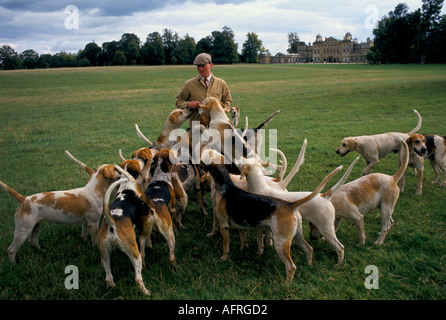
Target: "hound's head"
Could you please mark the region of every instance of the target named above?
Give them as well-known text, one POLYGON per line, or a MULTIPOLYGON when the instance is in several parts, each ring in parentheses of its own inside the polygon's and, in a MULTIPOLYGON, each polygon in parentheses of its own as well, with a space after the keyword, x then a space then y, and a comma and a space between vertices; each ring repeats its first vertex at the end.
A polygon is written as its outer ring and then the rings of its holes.
POLYGON ((351 137, 347 137, 342 140, 341 145, 335 152, 343 157, 344 156, 350 152, 356 150, 358 144, 355 138, 351 137))
POLYGON ((424 157, 427 153, 426 140, 425 136, 424 136, 420 134, 412 134, 406 141, 407 144, 409 148, 409 150, 413 150, 416 154, 422 157, 424 157))
POLYGON ((144 165, 149 164, 149 166, 153 159, 153 158, 151 150, 148 148, 141 148, 133 152, 132 157, 135 160, 142 160, 144 163, 144 165))
POLYGON ((262 177, 266 175, 266 170, 259 162, 255 161, 249 161, 242 165, 240 177, 240 180, 249 176, 254 177, 262 177))
POLYGON ((170 112, 168 119, 169 122, 173 125, 180 126, 191 116, 192 112, 193 111, 187 108, 183 110, 181 109, 176 109, 170 112))
POLYGON ((129 173, 136 179, 138 178, 141 173, 142 168, 140 162, 136 160, 126 160, 119 164, 120 167, 125 170, 129 173))
POLYGON ((209 97, 202 101, 202 102, 199 107, 208 112, 212 109, 217 107, 223 110, 223 108, 220 101, 217 98, 213 97, 209 97))
POLYGON ((120 174, 116 171, 114 165, 109 164, 105 164, 98 167, 95 172, 94 175, 96 174, 97 177, 101 176, 102 177, 109 181, 111 183, 114 181, 118 180, 120 178, 120 174))
POLYGON ((223 155, 215 150, 211 149, 203 149, 201 152, 201 162, 205 165, 216 165, 223 164, 225 163, 225 159, 223 155))
POLYGON ((153 159, 151 171, 153 177, 155 169, 158 168, 164 173, 170 173, 172 169, 173 164, 177 164, 177 153, 173 150, 166 149, 162 149, 155 155, 153 159))

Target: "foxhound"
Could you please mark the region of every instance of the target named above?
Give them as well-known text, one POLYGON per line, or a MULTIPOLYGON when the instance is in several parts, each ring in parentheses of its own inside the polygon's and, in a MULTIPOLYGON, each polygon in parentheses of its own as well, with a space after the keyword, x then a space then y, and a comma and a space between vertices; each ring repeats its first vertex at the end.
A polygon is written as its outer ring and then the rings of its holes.
POLYGON ((40 193, 28 196, 24 196, 19 193, 0 181, 0 187, 7 191, 19 202, 19 206, 15 214, 15 226, 14 239, 8 249, 9 258, 12 263, 16 262, 16 254, 26 239, 31 235, 30 241, 33 246, 39 248, 38 239, 41 222, 45 221, 57 223, 74 224, 82 224, 82 237, 87 237, 89 232, 93 244, 97 244, 97 235, 99 227, 99 222, 103 209, 103 198, 106 191, 109 186, 120 177, 113 165, 105 164, 97 168, 84 187, 65 191, 57 191, 40 193))
MULTIPOLYGON (((337 264, 341 265, 344 258, 344 247, 338 239, 334 228, 335 216, 335 209, 330 200, 331 198, 343 184, 348 177, 353 167, 359 159, 358 156, 339 181, 333 188, 323 194, 319 194, 306 203, 299 207, 299 211, 303 219, 309 221, 320 233, 325 239, 336 251, 338 258, 337 264)), ((246 178, 247 191, 257 194, 266 195, 288 201, 296 201, 307 196, 312 192, 294 192, 284 191, 278 188, 270 186, 265 179, 264 172, 264 168, 256 162, 243 164, 241 172, 240 179, 246 178)), ((316 238, 314 231, 310 237, 316 238)), ((260 253, 262 252, 263 246, 260 247, 260 253)))
POLYGON ((175 129, 179 129, 186 120, 190 118, 192 111, 187 108, 183 110, 179 109, 175 109, 171 111, 167 119, 165 120, 162 131, 155 142, 153 143, 143 135, 136 123, 135 126, 138 137, 148 143, 151 149, 155 149, 152 152, 153 157, 157 151, 164 149, 168 149, 172 147, 177 141, 173 141, 169 140, 170 135, 175 129))
POLYGON ((342 156, 344 156, 350 152, 355 151, 361 154, 361 156, 365 159, 367 166, 363 171, 362 175, 370 174, 373 167, 378 164, 380 160, 390 153, 398 153, 401 147, 400 138, 405 140, 418 131, 421 127, 422 119, 419 113, 415 110, 413 110, 416 114, 418 118, 417 126, 411 131, 407 133, 392 132, 374 135, 350 137, 347 137, 342 140, 340 147, 336 149, 336 153, 342 156))
MULTIPOLYGON (((290 251, 291 244, 294 238, 306 253, 307 263, 311 266, 313 250, 305 240, 302 233, 302 219, 297 208, 314 198, 320 192, 327 182, 334 174, 340 170, 339 168, 329 174, 317 188, 309 195, 299 200, 290 202, 275 198, 251 193, 245 191, 235 186, 230 177, 229 173, 224 164, 216 164, 211 160, 207 159, 208 168, 217 186, 217 190, 216 216, 220 227, 220 231, 223 241, 223 255, 220 260, 227 260, 229 252, 229 224, 239 229, 254 228, 259 228, 263 231, 264 227, 269 227, 273 235, 275 248, 281 260, 285 266, 288 281, 292 281, 296 268, 291 258, 290 251)), ((210 157, 210 154, 205 154, 203 158, 210 157)))
POLYGON ((404 140, 400 139, 403 151, 403 160, 397 172, 392 176, 384 174, 378 173, 367 175, 344 185, 334 195, 330 200, 335 208, 336 219, 335 224, 336 231, 343 218, 352 220, 356 227, 360 243, 365 245, 364 220, 364 215, 380 207, 382 218, 382 226, 380 234, 374 244, 382 244, 393 223, 392 215, 399 196, 400 191, 397 184, 406 171, 409 160, 409 154, 408 147, 404 140))
POLYGON ((98 237, 98 244, 101 254, 101 260, 106 273, 106 282, 108 287, 114 287, 115 285, 111 271, 110 262, 111 253, 114 248, 118 248, 129 257, 135 270, 135 280, 140 291, 147 296, 151 293, 145 287, 141 273, 144 266, 144 260, 138 249, 134 227, 140 231, 140 242, 145 242, 146 238, 150 235, 155 213, 154 204, 147 198, 142 189, 135 179, 141 173, 138 161, 134 160, 128 160, 120 166, 115 168, 125 176, 112 184, 108 189, 104 197, 104 215, 98 237), (111 192, 118 186, 120 186, 117 197, 111 205, 109 205, 111 192), (124 166, 128 173, 120 167, 124 166))
MULTIPOLYGON (((146 196, 154 203, 156 215, 155 216, 154 221, 160 233, 163 235, 167 242, 169 249, 169 257, 171 265, 176 265, 175 252, 175 237, 173 229, 172 216, 175 222, 176 220, 176 213, 175 204, 176 200, 175 193, 172 183, 172 179, 171 175, 172 165, 170 158, 171 150, 163 149, 158 152, 154 157, 151 172, 152 178, 145 192, 146 196)), ((149 231, 147 239, 147 243, 151 248, 152 244, 149 231)), ((141 250, 144 259, 144 246, 146 241, 139 242, 142 246, 141 250)))
MULTIPOLYGON (((215 97, 208 97, 199 106, 200 110, 203 110, 209 114, 209 121, 207 129, 204 133, 204 138, 213 142, 208 145, 209 146, 201 145, 198 153, 202 154, 204 149, 208 151, 214 150, 224 155, 226 159, 226 163, 235 163, 239 162, 240 158, 247 154, 248 151, 244 144, 243 139, 235 140, 234 134, 232 133, 235 129, 232 123, 228 118, 220 102, 215 97), (232 134, 225 134, 225 132, 230 133, 232 134)), ((257 127, 251 139, 248 140, 248 144, 254 145, 254 149, 259 150, 262 139, 257 133, 257 127)), ((258 128, 262 127, 274 118, 280 111, 277 111, 264 122, 258 128)), ((274 168, 281 168, 281 166, 277 166, 273 164, 269 164, 269 167, 274 168)), ((261 152, 255 151, 258 155, 261 152)), ((192 147, 197 148, 197 146, 192 147)))

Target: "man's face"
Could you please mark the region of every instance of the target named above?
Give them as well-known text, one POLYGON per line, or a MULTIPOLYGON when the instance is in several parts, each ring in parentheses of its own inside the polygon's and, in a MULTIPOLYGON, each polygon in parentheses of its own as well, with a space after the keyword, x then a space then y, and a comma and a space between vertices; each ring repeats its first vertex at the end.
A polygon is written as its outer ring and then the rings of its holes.
POLYGON ((212 63, 207 63, 209 64, 201 65, 197 65, 197 69, 199 74, 203 77, 205 78, 209 77, 211 73, 211 69, 213 65, 212 63))

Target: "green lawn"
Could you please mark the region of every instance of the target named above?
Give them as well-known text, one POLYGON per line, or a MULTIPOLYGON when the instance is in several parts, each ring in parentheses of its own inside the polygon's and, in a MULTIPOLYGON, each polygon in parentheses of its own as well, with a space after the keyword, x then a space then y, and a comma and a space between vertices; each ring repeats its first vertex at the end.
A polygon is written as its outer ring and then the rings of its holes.
MULTIPOLYGON (((400 197, 393 216, 395 223, 382 246, 373 245, 382 226, 379 209, 365 217, 366 245, 359 245, 355 229, 349 221, 343 221, 337 236, 346 248, 343 266, 336 266, 336 253, 326 242, 309 240, 308 227, 304 222, 304 233, 314 252, 313 266, 307 267, 302 249, 292 246, 292 256, 298 270, 291 284, 285 282, 285 269, 274 249, 268 247, 263 257, 257 256, 254 233, 249 233, 250 247, 240 253, 238 231, 231 230, 231 260, 221 262, 222 246, 219 234, 211 238, 205 237, 212 227, 212 216, 200 215, 193 194, 182 223, 188 228, 176 234, 177 268, 169 267, 166 241, 157 233, 153 250, 148 249, 143 274, 146 286, 153 293, 149 299, 390 299, 446 299, 446 279, 445 190, 429 183, 434 173, 426 162, 423 196, 415 197, 416 177, 409 173, 406 182, 406 190, 400 197), (379 271, 379 290, 365 289, 365 267, 375 265, 379 271)), ((156 139, 168 114, 175 107, 175 98, 184 81, 196 75, 194 66, 165 66, 161 67, 117 67, 7 71, 0 71, 0 179, 25 196, 44 191, 71 189, 85 185, 88 176, 65 156, 65 149, 93 168, 105 163, 119 163, 119 148, 128 158, 133 151, 146 145, 137 137, 134 127, 135 122, 148 138, 156 139)), ((314 189, 327 173, 340 165, 348 166, 357 155, 352 153, 341 159, 335 152, 343 137, 396 131, 407 132, 416 126, 417 119, 412 110, 417 109, 424 119, 420 133, 445 135, 446 107, 446 65, 330 65, 250 65, 214 66, 213 73, 227 81, 235 101, 239 99, 243 118, 248 115, 251 128, 261 123, 275 110, 282 111, 266 128, 278 130, 278 147, 286 154, 290 169, 298 154, 304 138, 309 139, 305 162, 288 188, 293 191, 314 189)), ((16 199, 0 190, 0 299, 145 299, 135 285, 133 268, 128 258, 117 250, 112 256, 112 269, 116 287, 107 289, 98 249, 81 239, 81 226, 43 224, 40 239, 41 250, 33 249, 27 241, 17 254, 17 266, 10 265, 6 251, 13 239, 16 199), (67 265, 77 266, 79 271, 79 290, 66 290, 64 283, 67 276, 64 271, 67 265)), ((374 170, 392 175, 398 168, 397 155, 388 155, 374 170)), ((365 164, 361 159, 350 176, 350 180, 358 178, 365 164)), ((337 181, 340 175, 331 180, 327 189, 337 181)))

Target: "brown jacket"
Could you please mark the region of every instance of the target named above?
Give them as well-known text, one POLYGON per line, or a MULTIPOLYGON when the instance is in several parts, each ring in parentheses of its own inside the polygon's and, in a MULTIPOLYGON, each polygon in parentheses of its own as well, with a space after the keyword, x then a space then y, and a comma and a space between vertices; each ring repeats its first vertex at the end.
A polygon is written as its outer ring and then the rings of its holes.
POLYGON ((224 80, 219 78, 212 75, 210 83, 207 89, 205 85, 199 76, 197 76, 185 82, 181 90, 178 94, 176 100, 176 107, 180 109, 186 109, 189 101, 202 101, 208 97, 214 97, 221 101, 224 108, 225 112, 230 112, 230 108, 232 103, 232 98, 228 86, 224 80))

